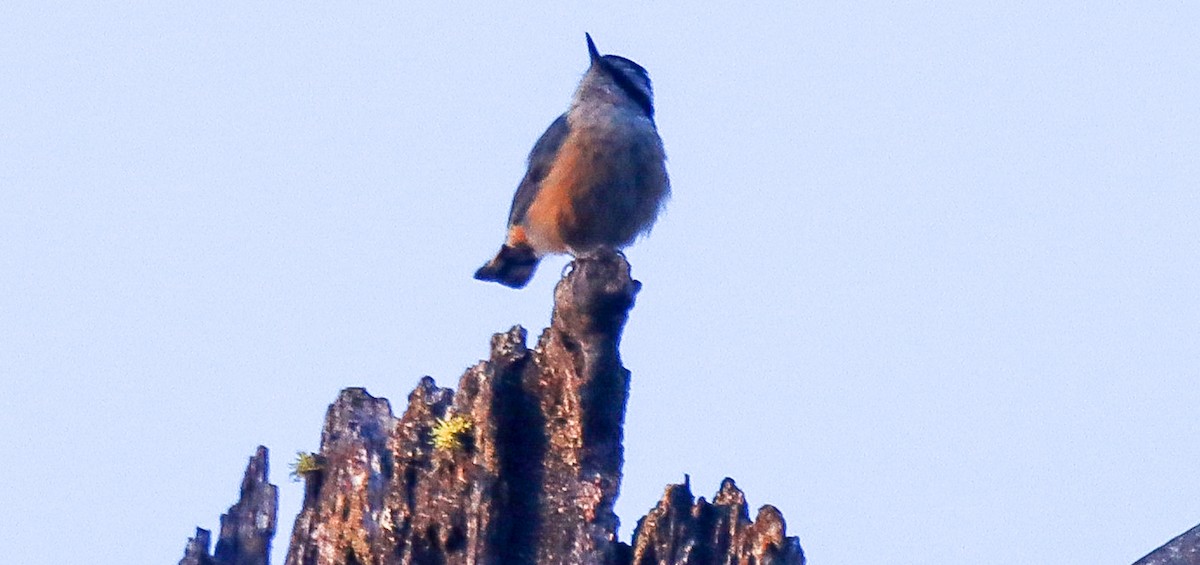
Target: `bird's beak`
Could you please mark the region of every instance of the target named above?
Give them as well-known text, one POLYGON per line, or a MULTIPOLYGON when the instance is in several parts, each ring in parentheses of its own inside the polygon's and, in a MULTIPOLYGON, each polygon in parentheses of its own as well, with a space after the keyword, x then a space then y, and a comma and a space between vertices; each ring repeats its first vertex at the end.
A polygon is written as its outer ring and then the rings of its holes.
POLYGON ((593 64, 599 61, 601 57, 589 33, 585 33, 590 59, 593 64))

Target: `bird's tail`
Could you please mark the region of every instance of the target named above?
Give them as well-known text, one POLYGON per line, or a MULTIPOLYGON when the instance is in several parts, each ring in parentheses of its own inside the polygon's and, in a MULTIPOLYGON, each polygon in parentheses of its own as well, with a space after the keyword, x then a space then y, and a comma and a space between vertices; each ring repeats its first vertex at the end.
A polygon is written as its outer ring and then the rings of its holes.
POLYGON ((493 281, 515 289, 523 288, 531 280, 540 259, 529 244, 522 243, 514 246, 504 244, 495 257, 475 272, 474 278, 483 281, 493 281))

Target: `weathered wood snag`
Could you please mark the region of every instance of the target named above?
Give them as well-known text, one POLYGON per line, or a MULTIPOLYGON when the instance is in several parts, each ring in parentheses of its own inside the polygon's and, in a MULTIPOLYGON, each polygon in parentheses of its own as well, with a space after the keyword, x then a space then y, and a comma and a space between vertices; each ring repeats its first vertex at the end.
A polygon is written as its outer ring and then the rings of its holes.
POLYGON ((633 547, 617 541, 619 520, 613 511, 621 480, 623 424, 631 374, 622 366, 618 349, 622 330, 641 284, 631 278, 625 258, 611 252, 578 259, 556 288, 553 319, 532 350, 527 347, 525 330, 518 327, 492 337, 490 358, 465 371, 455 392, 425 376, 409 396, 406 411, 396 419, 387 400, 373 397, 361 388, 344 389, 328 410, 319 453, 320 469, 305 474, 306 496, 294 525, 286 560, 287 565, 499 564, 626 564, 630 563, 799 564, 805 562, 797 538, 786 536, 782 516, 772 507, 764 507, 751 523, 742 493, 727 479, 713 503, 694 502, 686 484, 670 486, 663 501, 639 524, 633 547))

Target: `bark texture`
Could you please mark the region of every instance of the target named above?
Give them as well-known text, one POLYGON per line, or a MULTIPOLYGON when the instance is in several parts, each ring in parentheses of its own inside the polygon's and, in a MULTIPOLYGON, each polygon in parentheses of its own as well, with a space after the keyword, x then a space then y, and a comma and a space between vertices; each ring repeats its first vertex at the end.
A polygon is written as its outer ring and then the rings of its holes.
POLYGON ((553 321, 531 350, 520 326, 492 337, 490 358, 466 370, 454 392, 425 376, 409 396, 406 409, 396 418, 388 401, 359 388, 344 389, 328 411, 317 458, 321 468, 305 474, 306 496, 292 532, 285 565, 518 564, 600 564, 657 563, 802 564, 803 556, 796 538, 786 538, 782 518, 773 507, 763 507, 754 523, 749 520, 744 497, 728 479, 712 503, 693 501, 687 485, 671 485, 664 500, 639 525, 634 548, 617 540, 619 521, 613 510, 621 479, 623 424, 631 377, 619 356, 620 335, 641 284, 631 278, 628 263, 617 253, 603 253, 577 260, 555 290, 553 321))

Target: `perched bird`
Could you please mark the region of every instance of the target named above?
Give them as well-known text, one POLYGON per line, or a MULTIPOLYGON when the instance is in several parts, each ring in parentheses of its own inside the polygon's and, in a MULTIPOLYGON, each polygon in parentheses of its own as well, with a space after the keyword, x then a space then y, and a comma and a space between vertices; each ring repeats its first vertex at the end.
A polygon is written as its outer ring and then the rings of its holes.
POLYGON ((575 93, 568 111, 556 119, 536 142, 528 158, 528 169, 514 196, 509 214, 507 238, 497 255, 474 274, 476 279, 496 282, 514 288, 522 288, 531 280, 539 260, 547 254, 566 253, 578 256, 603 247, 618 249, 631 244, 638 236, 650 229, 670 191, 663 146, 655 125, 651 82, 645 69, 633 61, 616 55, 600 55, 590 35, 585 35, 591 62, 575 93))

